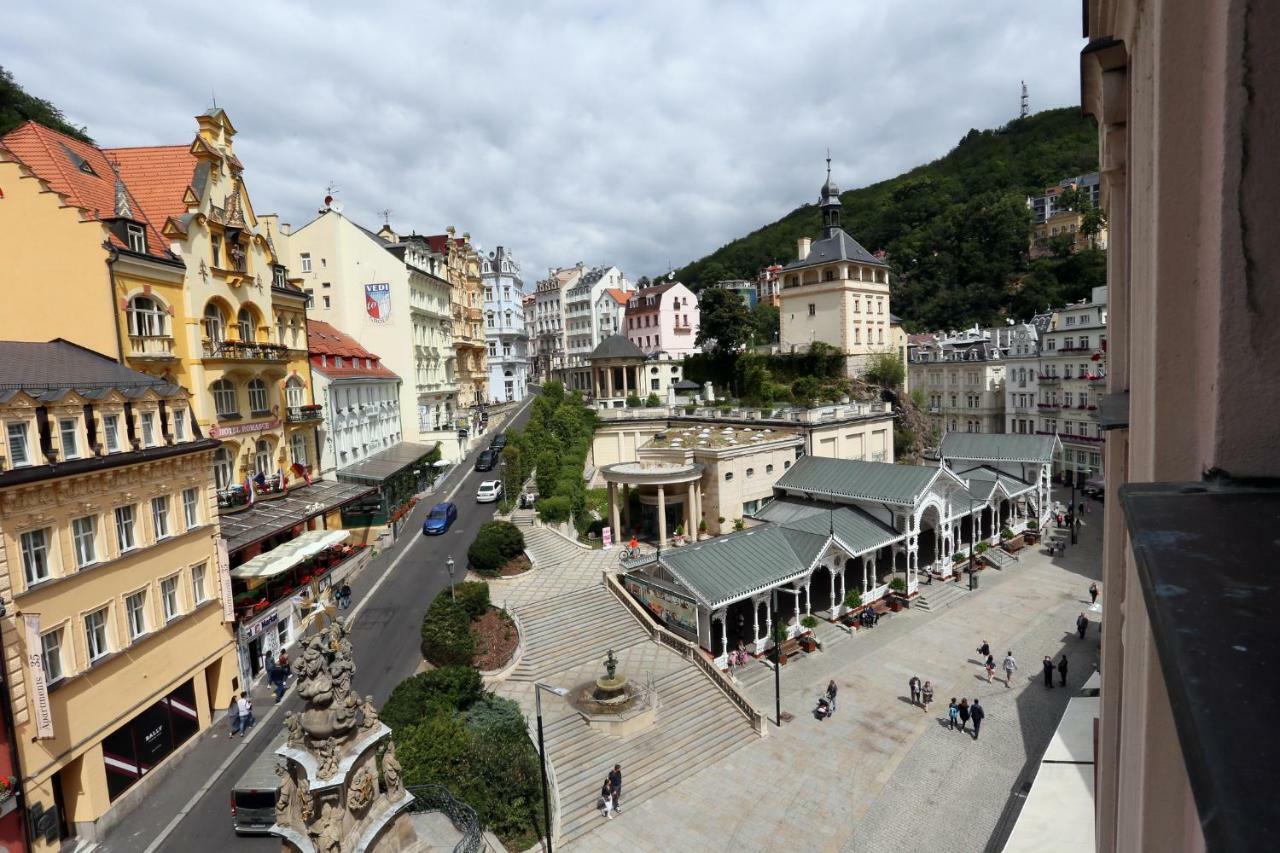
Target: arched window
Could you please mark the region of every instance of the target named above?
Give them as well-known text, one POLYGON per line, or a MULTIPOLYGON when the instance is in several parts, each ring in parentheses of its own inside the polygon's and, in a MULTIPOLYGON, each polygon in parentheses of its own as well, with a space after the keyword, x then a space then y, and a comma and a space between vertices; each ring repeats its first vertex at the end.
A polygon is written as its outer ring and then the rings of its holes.
POLYGON ((240 309, 237 315, 237 330, 240 342, 253 342, 256 338, 256 326, 253 313, 249 308, 245 307, 240 309))
POLYGON ((269 412, 269 406, 267 386, 260 378, 254 378, 248 384, 248 391, 251 413, 257 415, 269 412))
POLYGON ((300 407, 306 404, 305 399, 305 385, 298 377, 294 376, 289 379, 286 384, 286 398, 287 406, 292 409, 300 407))
POLYGON ((211 342, 218 343, 225 340, 225 318, 221 309, 215 304, 211 303, 205 309, 203 322, 205 337, 211 342))
POLYGON ((301 432, 295 432, 291 439, 290 446, 292 462, 299 465, 304 466, 308 465, 305 435, 301 432))
POLYGON ((217 449, 213 455, 213 463, 216 488, 220 491, 226 490, 231 485, 233 474, 233 461, 231 452, 223 445, 217 449))
POLYGON ((259 439, 256 444, 255 451, 255 472, 265 477, 273 474, 271 463, 271 450, 270 443, 265 439, 259 439))
POLYGON ((159 301, 149 296, 139 295, 129 300, 128 315, 129 334, 133 336, 142 336, 146 337, 161 336, 166 335, 167 313, 159 301))
POLYGON ((221 417, 229 415, 238 415, 238 407, 236 390, 234 384, 226 379, 219 379, 212 384, 211 388, 217 414, 221 417))

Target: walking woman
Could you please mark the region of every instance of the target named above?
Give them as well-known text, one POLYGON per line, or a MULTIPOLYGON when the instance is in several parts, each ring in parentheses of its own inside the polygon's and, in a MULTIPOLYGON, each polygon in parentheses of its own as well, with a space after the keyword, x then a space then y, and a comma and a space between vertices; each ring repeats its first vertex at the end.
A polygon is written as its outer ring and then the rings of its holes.
POLYGON ((934 697, 934 692, 933 687, 930 681, 926 680, 922 687, 922 702, 924 710, 927 713, 934 697))
POLYGON ((958 712, 958 708, 955 697, 951 697, 948 710, 948 717, 950 724, 950 729, 955 730, 958 726, 959 719, 958 712))
POLYGON ((970 717, 970 708, 967 698, 962 698, 958 707, 958 712, 960 720, 960 727, 962 732, 967 732, 967 727, 970 717))
POLYGON ((993 676, 995 669, 995 663, 992 655, 988 654, 985 661, 985 666, 988 684, 992 682, 993 676))

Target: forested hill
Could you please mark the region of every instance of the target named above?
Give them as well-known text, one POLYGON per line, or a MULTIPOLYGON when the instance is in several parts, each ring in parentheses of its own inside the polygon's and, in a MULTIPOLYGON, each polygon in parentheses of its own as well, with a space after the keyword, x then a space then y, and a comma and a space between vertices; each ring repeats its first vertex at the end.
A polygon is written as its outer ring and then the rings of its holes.
POLYGON ((25 121, 32 120, 45 126, 86 142, 91 142, 83 127, 78 128, 67 122, 61 111, 49 101, 28 94, 14 79, 11 73, 0 66, 0 135, 4 135, 25 121))
MULTIPOLYGON (((1026 318, 1037 310, 1087 296, 1091 287, 1105 283, 1105 258, 1097 251, 1030 261, 1026 253, 1031 231, 1026 197, 1064 179, 1097 170, 1096 124, 1076 107, 1044 111, 995 130, 971 130, 948 155, 889 180, 843 193, 843 227, 870 251, 886 250, 893 273, 892 309, 913 329, 956 328, 971 322, 994 323, 1005 317, 1026 318)), ((677 279, 698 287, 729 278, 754 279, 761 267, 794 259, 797 237, 820 235, 820 216, 816 203, 807 205, 675 272, 677 279)), ((815 203, 820 179, 815 175, 813 190, 815 203)))

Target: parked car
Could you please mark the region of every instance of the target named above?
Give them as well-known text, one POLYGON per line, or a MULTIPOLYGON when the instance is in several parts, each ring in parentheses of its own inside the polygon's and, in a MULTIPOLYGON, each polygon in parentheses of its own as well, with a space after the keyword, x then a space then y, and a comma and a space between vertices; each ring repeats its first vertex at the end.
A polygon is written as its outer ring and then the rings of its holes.
POLYGON ((493 437, 489 448, 495 450, 500 453, 505 447, 507 443, 507 438, 505 432, 501 432, 493 437))
POLYGON ((497 480, 489 480, 481 482, 476 494, 476 499, 478 503, 483 503, 496 502, 501 498, 503 490, 501 481, 497 480))
POLYGON ((457 509, 456 504, 449 502, 442 502, 433 506, 423 524, 423 535, 436 535, 445 533, 457 518, 457 509))
POLYGON ((489 471, 493 469, 497 463, 499 456, 499 451, 491 449, 486 449, 479 454, 475 466, 475 471, 489 471))

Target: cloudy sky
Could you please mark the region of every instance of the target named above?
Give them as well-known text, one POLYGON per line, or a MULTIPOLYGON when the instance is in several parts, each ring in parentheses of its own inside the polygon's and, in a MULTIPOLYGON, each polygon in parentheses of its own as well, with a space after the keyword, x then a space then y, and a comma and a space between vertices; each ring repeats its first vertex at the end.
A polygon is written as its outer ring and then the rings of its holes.
POLYGON ((521 260, 528 288, 552 265, 615 263, 634 279, 684 264, 816 197, 829 145, 842 188, 862 186, 942 155, 971 127, 995 127, 1016 116, 1020 79, 1029 84, 1033 110, 1078 104, 1079 0, 998 0, 974 5, 941 0, 836 0, 832 2, 603 2, 293 2, 228 0, 211 6, 63 1, 11 4, 0 32, 0 61, 29 91, 54 102, 105 147, 189 142, 196 115, 216 98, 240 131, 235 142, 256 208, 300 225, 315 214, 331 181, 351 218, 376 228, 387 208, 394 228, 436 234, 452 223, 486 249, 505 244, 521 260))

